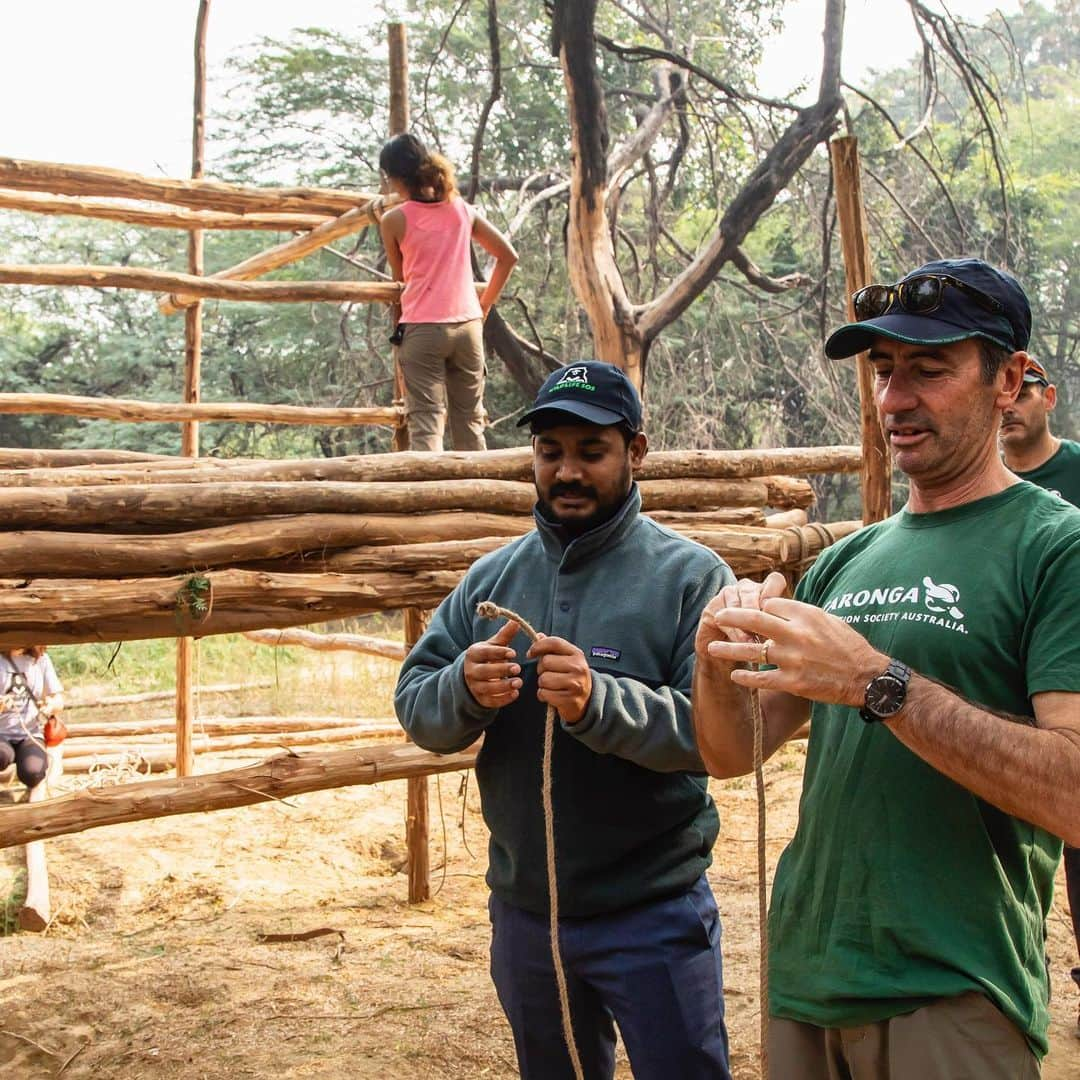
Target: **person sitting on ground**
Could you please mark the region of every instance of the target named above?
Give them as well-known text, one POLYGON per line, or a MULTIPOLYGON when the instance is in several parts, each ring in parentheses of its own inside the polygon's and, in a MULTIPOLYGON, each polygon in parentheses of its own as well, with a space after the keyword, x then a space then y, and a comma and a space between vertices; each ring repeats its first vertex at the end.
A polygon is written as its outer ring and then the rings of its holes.
POLYGON ((48 767, 42 724, 51 716, 57 715, 63 709, 63 689, 45 646, 32 646, 0 652, 0 772, 14 763, 19 780, 31 790, 45 779, 48 767))
POLYGON ((877 412, 896 465, 911 481, 906 508, 825 550, 788 599, 781 574, 727 588, 709 605, 699 626, 692 709, 702 757, 714 777, 753 770, 753 690, 757 690, 766 758, 812 716, 798 826, 775 871, 769 922, 769 1053, 772 1076, 802 1080, 958 1080, 1035 1080, 1048 1047, 1048 980, 1044 957, 1045 928, 1063 843, 1080 844, 1080 510, 1010 473, 998 455, 999 424, 1021 390, 1031 323, 1029 300, 1016 279, 977 258, 927 263, 895 283, 867 286, 852 297, 856 320, 831 334, 824 351, 832 360, 867 354, 877 412))
POLYGON ((380 153, 379 165, 390 190, 407 200, 384 214, 379 226, 393 280, 405 282, 392 340, 400 345, 399 359, 405 382, 406 415, 411 451, 441 451, 448 410, 453 450, 485 450, 483 394, 485 379, 482 326, 518 259, 508 239, 458 194, 451 165, 442 155, 429 151, 416 136, 406 133, 390 138, 380 153), (491 276, 479 298, 475 290, 470 241, 474 239, 496 260, 491 276))
MULTIPOLYGON (((1033 358, 1028 360, 1024 381, 1016 400, 1003 414, 1000 442, 1005 463, 1019 478, 1045 488, 1080 509, 1080 443, 1056 437, 1050 432, 1048 415, 1056 407, 1057 391, 1042 364, 1033 358)), ((1066 887, 1077 950, 1080 954, 1080 848, 1066 847, 1064 857, 1066 887)), ((1080 989, 1080 965, 1071 969, 1072 978, 1080 989)), ((1080 1009, 1078 1009, 1077 1033, 1080 1037, 1080 1009)))

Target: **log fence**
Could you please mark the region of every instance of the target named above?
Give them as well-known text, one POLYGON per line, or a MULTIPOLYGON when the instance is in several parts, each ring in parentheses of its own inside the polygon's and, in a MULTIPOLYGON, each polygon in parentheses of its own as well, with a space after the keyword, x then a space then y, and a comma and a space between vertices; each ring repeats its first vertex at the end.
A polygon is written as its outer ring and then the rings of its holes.
MULTIPOLYGON (((185 423, 185 461, 122 452, 0 450, 0 555, 9 576, 0 582, 0 645, 199 636, 244 630, 265 643, 369 651, 365 645, 299 630, 298 626, 376 611, 406 610, 406 642, 379 654, 397 658, 421 633, 424 613, 447 595, 475 559, 530 530, 533 499, 529 449, 470 455, 393 454, 331 461, 213 462, 198 458, 198 421, 390 425, 403 445, 401 402, 373 409, 199 402, 197 310, 202 299, 263 302, 394 303, 402 287, 391 282, 253 280, 375 222, 393 199, 363 192, 296 187, 260 188, 204 180, 201 166, 202 76, 197 73, 192 180, 158 179, 112 169, 0 158, 0 208, 186 230, 192 235, 189 274, 135 267, 0 265, 0 285, 122 287, 162 294, 163 313, 186 311, 189 370, 182 404, 30 394, 0 394, 0 413, 46 413, 112 420, 185 423), (205 275, 200 250, 203 229, 248 229, 299 234, 233 266, 205 275)), ((805 512, 814 500, 807 474, 862 471, 867 521, 888 511, 887 454, 882 455, 863 386, 863 447, 650 454, 639 478, 645 511, 724 556, 738 573, 798 572, 824 548, 861 523, 807 524, 805 512)), ((283 755, 244 768, 128 784, 0 809, 0 846, 27 843, 29 858, 47 838, 109 824, 240 806, 308 791, 406 778, 411 901, 427 896, 427 776, 473 767, 478 747, 443 756, 403 744, 283 755)), ((178 696, 177 720, 156 732, 144 726, 137 737, 176 735, 175 748, 154 737, 136 747, 148 769, 188 768, 195 752, 257 750, 268 740, 299 745, 370 736, 375 728, 302 717, 267 732, 262 718, 206 721, 196 734, 178 696)), ((858 222, 857 160, 835 145, 833 160, 845 224, 844 249, 850 282, 866 272, 866 244, 858 222)), ((71 769, 89 768, 106 754, 119 730, 87 723, 70 744, 71 769)), ((404 32, 396 26, 390 39, 397 124, 406 113, 404 32)), ((205 32, 207 0, 201 0, 195 55, 205 32)))

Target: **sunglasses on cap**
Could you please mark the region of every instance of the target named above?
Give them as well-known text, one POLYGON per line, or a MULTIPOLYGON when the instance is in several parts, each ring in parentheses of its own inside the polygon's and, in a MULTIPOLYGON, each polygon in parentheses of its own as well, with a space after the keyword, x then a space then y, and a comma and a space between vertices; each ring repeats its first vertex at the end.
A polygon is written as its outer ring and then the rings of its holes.
POLYGON ((957 278, 948 275, 930 274, 920 274, 890 285, 880 284, 871 284, 853 293, 853 307, 856 321, 863 321, 885 315, 896 301, 901 309, 911 314, 920 315, 928 314, 940 308, 946 288, 952 287, 962 292, 989 312, 996 314, 1004 313, 1004 306, 993 297, 957 278))

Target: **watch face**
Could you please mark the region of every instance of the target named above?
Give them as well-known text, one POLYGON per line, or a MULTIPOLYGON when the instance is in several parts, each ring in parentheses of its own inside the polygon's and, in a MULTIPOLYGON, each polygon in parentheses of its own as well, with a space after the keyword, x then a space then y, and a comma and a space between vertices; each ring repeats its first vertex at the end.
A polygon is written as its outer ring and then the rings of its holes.
POLYGON ((889 717, 895 715, 903 705, 906 694, 906 683, 890 674, 882 674, 871 681, 866 689, 865 704, 866 710, 880 717, 889 717))

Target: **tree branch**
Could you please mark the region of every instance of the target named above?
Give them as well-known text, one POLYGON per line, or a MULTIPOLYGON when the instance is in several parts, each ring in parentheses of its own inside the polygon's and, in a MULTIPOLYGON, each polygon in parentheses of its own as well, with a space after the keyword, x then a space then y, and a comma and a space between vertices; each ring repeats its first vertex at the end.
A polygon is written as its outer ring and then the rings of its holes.
POLYGON ((473 141, 468 195, 465 200, 471 203, 475 200, 479 183, 479 165, 482 146, 488 120, 492 109, 501 95, 501 55, 498 29, 496 0, 488 0, 487 11, 488 40, 492 74, 490 91, 483 106, 473 141))
POLYGON ((750 283, 763 291, 773 294, 780 294, 796 288, 805 288, 815 284, 810 276, 800 272, 794 272, 775 279, 761 271, 741 248, 737 247, 732 254, 730 261, 744 276, 750 283))
POLYGON ((840 91, 840 56, 843 38, 844 0, 827 0, 823 44, 823 63, 818 102, 802 110, 750 175, 723 215, 713 239, 686 269, 653 301, 634 310, 637 331, 647 344, 684 312, 738 249, 745 237, 817 146, 833 130, 842 101, 840 91))

